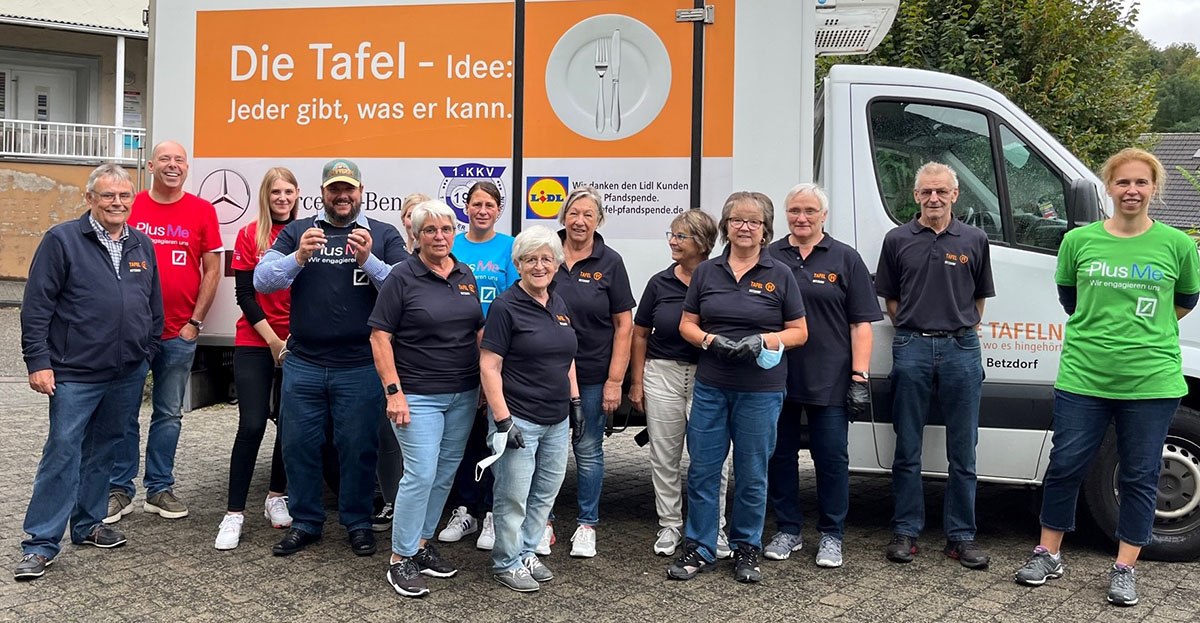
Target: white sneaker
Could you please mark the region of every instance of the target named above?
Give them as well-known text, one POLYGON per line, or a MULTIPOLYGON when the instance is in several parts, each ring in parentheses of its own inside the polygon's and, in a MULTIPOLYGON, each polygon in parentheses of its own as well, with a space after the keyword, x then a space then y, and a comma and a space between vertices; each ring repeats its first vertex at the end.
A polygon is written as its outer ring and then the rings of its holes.
POLYGON ((214 544, 215 549, 220 550, 230 550, 235 548, 239 545, 241 531, 244 519, 244 514, 226 514, 223 519, 219 527, 219 531, 214 544))
POLYGON ((595 544, 596 540, 595 529, 591 526, 579 525, 571 539, 573 544, 570 556, 575 557, 588 558, 596 556, 595 544))
POLYGON ((674 527, 664 527, 658 531, 657 539, 653 547, 654 554, 662 556, 672 556, 679 545, 682 541, 682 537, 678 528, 674 527))
POLYGON ((438 540, 442 542, 456 542, 462 539, 463 536, 474 533, 479 530, 479 524, 477 520, 469 514, 465 506, 459 506, 453 510, 445 528, 438 534, 438 540))
POLYGON ((733 554, 729 544, 728 536, 724 529, 720 529, 717 538, 717 542, 716 557, 719 559, 727 559, 731 558, 733 554))
POLYGON ((551 522, 547 522, 542 538, 535 550, 535 553, 540 556, 546 556, 551 555, 551 547, 556 541, 554 530, 551 522))
POLYGON ((492 550, 494 546, 495 537, 493 513, 489 511, 485 515, 476 544, 477 549, 488 551, 492 550))
POLYGON ((265 504, 264 517, 269 521, 274 528, 287 528, 291 526, 292 518, 288 510, 288 496, 279 496, 277 497, 266 497, 265 504))

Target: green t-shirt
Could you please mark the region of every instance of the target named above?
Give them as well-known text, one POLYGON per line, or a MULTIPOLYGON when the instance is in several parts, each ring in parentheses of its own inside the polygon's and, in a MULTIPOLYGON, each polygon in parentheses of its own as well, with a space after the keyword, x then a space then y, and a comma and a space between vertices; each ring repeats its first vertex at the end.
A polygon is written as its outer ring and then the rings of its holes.
POLYGON ((1188 394, 1182 373, 1178 323, 1174 303, 1176 294, 1193 294, 1200 291, 1200 271, 1196 243, 1181 231, 1155 221, 1145 233, 1131 238, 1120 238, 1107 233, 1101 221, 1067 232, 1060 247, 1055 281, 1059 285, 1077 287, 1077 308, 1067 321, 1056 388, 1078 394, 1115 399, 1175 398, 1188 394))

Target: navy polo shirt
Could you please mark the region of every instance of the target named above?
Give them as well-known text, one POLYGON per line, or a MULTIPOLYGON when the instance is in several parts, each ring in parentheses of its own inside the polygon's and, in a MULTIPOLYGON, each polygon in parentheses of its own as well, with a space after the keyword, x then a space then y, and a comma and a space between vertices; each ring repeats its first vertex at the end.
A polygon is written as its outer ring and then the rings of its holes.
POLYGON ((694 363, 698 362, 701 350, 685 341, 679 333, 679 328, 683 305, 688 288, 675 274, 677 263, 672 263, 669 267, 651 277, 644 290, 634 320, 635 325, 652 329, 648 342, 647 359, 657 359, 694 363))
POLYGON ((394 359, 402 388, 406 394, 441 394, 467 391, 479 387, 479 355, 477 332, 483 325, 484 318, 473 273, 467 265, 455 259, 455 265, 446 279, 432 270, 415 254, 393 268, 381 288, 378 300, 368 321, 369 326, 392 334, 394 359))
POLYGON ((490 307, 481 347, 497 354, 503 358, 501 374, 505 401, 512 415, 542 425, 554 425, 566 419, 571 395, 568 373, 577 351, 576 333, 566 304, 552 285, 547 305, 543 306, 520 287, 518 282, 500 294, 490 307))
MULTIPOLYGON (((632 309, 635 305, 628 276, 622 258, 617 252, 606 246, 600 234, 595 232, 591 256, 578 261, 569 270, 563 262, 554 278, 555 291, 567 304, 578 339, 578 352, 576 356, 577 381, 581 385, 601 384, 607 381, 614 333, 613 315, 632 309)), ((566 230, 559 230, 559 237, 565 240, 566 230)))
MULTIPOLYGON (((370 331, 367 321, 376 303, 377 290, 367 274, 358 265, 353 252, 348 245, 348 235, 361 224, 363 218, 347 227, 337 227, 319 217, 296 219, 281 230, 271 249, 287 256, 297 250, 300 238, 307 229, 313 226, 323 228, 327 241, 326 247, 315 252, 293 281, 291 287, 290 331, 289 348, 292 354, 316 365, 335 368, 347 368, 373 365, 373 356, 369 341, 370 331)), ((402 261, 408 256, 403 239, 394 225, 369 218, 365 218, 373 240, 371 254, 389 265, 402 261)))
POLYGON ((974 300, 995 296, 990 260, 990 250, 986 232, 952 218, 947 228, 939 234, 918 222, 919 213, 912 221, 894 228, 885 236, 879 260, 875 284, 877 295, 898 302, 894 326, 917 330, 952 331, 976 325, 981 321, 974 300))
MULTIPOLYGON (((805 308, 800 291, 790 269, 785 264, 773 260, 768 252, 761 252, 757 264, 746 271, 740 280, 736 280, 728 264, 729 250, 728 246, 721 256, 701 263, 694 272, 683 306, 683 311, 699 315, 701 330, 736 340, 748 335, 782 331, 785 323, 805 316, 805 308)), ((787 358, 770 370, 759 368, 755 361, 728 362, 711 351, 701 351, 696 379, 716 388, 744 391, 782 391, 786 389, 787 375, 787 358)))
POLYGON ((851 365, 850 324, 881 320, 882 316, 868 270, 860 255, 851 247, 825 233, 806 258, 802 258, 797 248, 791 245, 786 235, 769 246, 770 255, 792 269, 805 305, 808 340, 804 346, 787 351, 788 367, 787 400, 822 406, 842 406, 850 383, 851 365))

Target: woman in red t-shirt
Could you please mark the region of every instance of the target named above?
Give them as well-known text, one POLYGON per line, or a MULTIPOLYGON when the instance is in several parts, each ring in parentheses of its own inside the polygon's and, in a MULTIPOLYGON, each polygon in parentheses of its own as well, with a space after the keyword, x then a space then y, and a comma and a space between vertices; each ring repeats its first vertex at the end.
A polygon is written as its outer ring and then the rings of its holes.
MULTIPOLYGON (((282 167, 274 167, 267 172, 260 187, 258 219, 238 231, 231 268, 235 271, 235 297, 244 314, 236 323, 233 367, 239 407, 239 422, 230 462, 227 514, 221 523, 214 547, 219 550, 234 549, 239 543, 246 499, 255 464, 268 419, 277 419, 277 412, 272 413, 272 401, 277 411, 280 375, 279 363, 289 334, 290 291, 285 289, 269 294, 256 293, 253 284, 253 271, 260 258, 269 249, 284 226, 296 218, 299 193, 297 180, 291 171, 282 167)), ((287 508, 286 479, 278 435, 274 445, 268 495, 266 499, 264 515, 276 529, 289 527, 292 520, 287 508)))

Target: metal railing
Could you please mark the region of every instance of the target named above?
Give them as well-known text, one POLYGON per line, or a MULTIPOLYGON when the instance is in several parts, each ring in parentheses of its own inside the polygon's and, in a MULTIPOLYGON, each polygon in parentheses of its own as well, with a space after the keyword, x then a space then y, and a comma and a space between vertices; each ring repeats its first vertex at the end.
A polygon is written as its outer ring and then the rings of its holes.
POLYGON ((145 129, 129 127, 4 119, 0 119, 0 158, 24 158, 57 161, 68 163, 90 163, 102 161, 133 165, 139 165, 144 153, 145 129))

